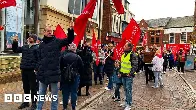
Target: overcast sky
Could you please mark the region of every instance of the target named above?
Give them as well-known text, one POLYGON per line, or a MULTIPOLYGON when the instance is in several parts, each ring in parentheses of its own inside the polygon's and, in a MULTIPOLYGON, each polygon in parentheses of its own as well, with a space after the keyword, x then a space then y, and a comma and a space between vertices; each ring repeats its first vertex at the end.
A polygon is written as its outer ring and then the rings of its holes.
POLYGON ((140 21, 142 19, 148 20, 149 19, 163 18, 170 17, 178 17, 189 16, 194 14, 195 2, 195 0, 127 0, 131 3, 130 4, 129 10, 134 14, 135 14, 135 20, 140 21))

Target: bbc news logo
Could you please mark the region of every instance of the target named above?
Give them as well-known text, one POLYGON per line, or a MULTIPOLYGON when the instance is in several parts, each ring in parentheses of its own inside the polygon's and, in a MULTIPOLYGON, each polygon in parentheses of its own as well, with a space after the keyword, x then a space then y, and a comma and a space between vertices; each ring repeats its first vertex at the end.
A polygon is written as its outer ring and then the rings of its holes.
MULTIPOLYGON (((4 94, 4 102, 14 102, 12 101, 17 102, 31 102, 32 101, 31 96, 31 94, 4 94)), ((58 96, 56 95, 34 95, 34 96, 33 100, 36 101, 57 101, 58 100, 58 96)))

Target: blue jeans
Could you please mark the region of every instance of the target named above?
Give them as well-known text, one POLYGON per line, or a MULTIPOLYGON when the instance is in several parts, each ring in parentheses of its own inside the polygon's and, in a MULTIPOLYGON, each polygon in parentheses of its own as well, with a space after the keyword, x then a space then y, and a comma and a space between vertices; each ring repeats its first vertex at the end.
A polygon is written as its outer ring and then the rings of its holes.
POLYGON ((132 104, 132 90, 133 78, 131 77, 122 77, 122 80, 125 93, 125 97, 126 97, 125 101, 127 105, 131 106, 132 104))
POLYGON ((158 87, 158 83, 160 80, 160 85, 163 85, 162 77, 161 76, 161 72, 156 72, 158 71, 155 72, 154 70, 155 82, 155 87, 158 87))
POLYGON ((112 75, 108 77, 109 79, 108 85, 108 89, 113 89, 113 76, 112 75))
MULTIPOLYGON (((46 93, 48 85, 47 85, 43 83, 39 82, 39 95, 46 95, 46 93)), ((51 91, 52 95, 57 95, 58 98, 58 83, 52 83, 50 84, 51 86, 51 91)), ((51 110, 58 110, 58 99, 55 101, 52 100, 51 106, 51 110)), ((44 103, 44 101, 38 101, 37 110, 42 110, 42 107, 44 103)))
POLYGON ((77 109, 74 107, 76 107, 77 95, 78 88, 80 80, 80 78, 78 75, 75 79, 74 83, 69 84, 65 83, 67 84, 62 84, 62 89, 63 101, 63 105, 64 109, 67 109, 68 102, 70 94, 71 94, 71 98, 72 110, 73 110, 77 109))
POLYGON ((115 98, 120 99, 120 91, 119 90, 121 86, 121 84, 116 84, 115 91, 115 98))

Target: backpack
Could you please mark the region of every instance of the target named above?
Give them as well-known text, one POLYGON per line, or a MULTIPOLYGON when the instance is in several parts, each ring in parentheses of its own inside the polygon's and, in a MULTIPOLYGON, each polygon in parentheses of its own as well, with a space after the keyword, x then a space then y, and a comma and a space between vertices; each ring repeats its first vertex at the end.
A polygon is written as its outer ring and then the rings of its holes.
POLYGON ((66 64, 68 65, 64 67, 62 73, 63 71, 64 77, 65 82, 70 83, 74 83, 75 81, 76 76, 78 75, 78 71, 72 67, 75 62, 77 62, 78 58, 78 56, 75 61, 71 64, 66 64))

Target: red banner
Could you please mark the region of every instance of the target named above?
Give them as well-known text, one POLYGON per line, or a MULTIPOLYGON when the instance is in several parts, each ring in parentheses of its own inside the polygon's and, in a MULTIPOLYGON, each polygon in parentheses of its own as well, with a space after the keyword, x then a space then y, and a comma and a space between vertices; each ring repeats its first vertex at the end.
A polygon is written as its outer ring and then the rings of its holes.
POLYGON ((0 0, 0 9, 7 7, 14 6, 16 6, 16 0, 0 0))
POLYGON ((119 15, 120 14, 124 14, 124 8, 121 1, 123 0, 113 0, 114 5, 119 15))
POLYGON ((91 0, 87 5, 84 10, 83 10, 81 15, 75 20, 74 30, 77 35, 76 36, 73 42, 78 46, 79 42, 83 39, 85 31, 86 31, 86 27, 88 20, 88 18, 92 18, 96 4, 96 1, 98 0, 91 0))
POLYGON ((181 49, 182 48, 185 52, 186 54, 189 50, 190 52, 190 44, 166 44, 166 48, 167 50, 171 50, 174 56, 174 60, 176 60, 176 54, 178 53, 179 49, 181 49))

